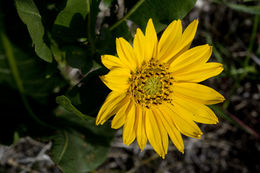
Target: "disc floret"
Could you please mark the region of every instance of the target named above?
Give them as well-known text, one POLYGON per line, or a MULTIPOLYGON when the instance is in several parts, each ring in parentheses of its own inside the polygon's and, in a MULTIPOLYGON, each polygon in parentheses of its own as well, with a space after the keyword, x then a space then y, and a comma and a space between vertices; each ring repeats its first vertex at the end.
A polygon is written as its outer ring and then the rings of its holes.
POLYGON ((152 58, 149 62, 145 63, 133 73, 130 79, 130 85, 129 92, 133 97, 136 103, 144 107, 149 108, 153 105, 158 105, 163 103, 164 102, 168 102, 170 103, 172 99, 171 99, 170 95, 172 92, 171 87, 170 87, 173 83, 173 78, 168 71, 168 67, 167 64, 161 64, 156 60, 152 58))

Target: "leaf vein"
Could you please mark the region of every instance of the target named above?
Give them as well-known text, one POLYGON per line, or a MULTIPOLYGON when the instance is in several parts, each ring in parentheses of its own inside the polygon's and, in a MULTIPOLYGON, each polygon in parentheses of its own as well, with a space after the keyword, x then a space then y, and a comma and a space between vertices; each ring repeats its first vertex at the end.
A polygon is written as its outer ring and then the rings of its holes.
POLYGON ((63 131, 63 134, 65 139, 63 148, 58 158, 57 163, 58 165, 59 163, 63 157, 67 149, 68 145, 68 141, 69 141, 67 132, 63 131))

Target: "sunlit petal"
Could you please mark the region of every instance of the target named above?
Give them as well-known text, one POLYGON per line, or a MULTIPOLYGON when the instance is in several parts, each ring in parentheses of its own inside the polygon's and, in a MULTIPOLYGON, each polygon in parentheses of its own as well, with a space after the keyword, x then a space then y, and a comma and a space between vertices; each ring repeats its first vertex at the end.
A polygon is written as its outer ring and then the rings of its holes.
POLYGON ((175 55, 181 50, 181 46, 183 46, 180 44, 182 33, 182 25, 180 20, 174 20, 165 30, 162 35, 158 44, 158 59, 160 59, 160 61, 165 62, 175 55))
POLYGON ((137 59, 135 55, 134 51, 132 47, 125 39, 121 38, 117 38, 116 41, 116 45, 117 53, 120 59, 124 65, 128 66, 131 69, 129 70, 135 71, 135 70, 137 66, 137 59))
POLYGON ((190 68, 184 71, 182 70, 173 72, 172 74, 174 77, 175 81, 180 82, 200 82, 212 77, 213 77, 219 74, 223 71, 223 65, 219 63, 215 63, 211 62, 209 63, 207 63, 193 67, 190 68))
POLYGON ((126 116, 126 119, 125 124, 123 130, 123 143, 127 145, 129 145, 135 140, 136 136, 135 129, 134 131, 135 117, 135 107, 133 101, 130 101, 130 102, 125 112, 126 116))
POLYGON ((121 92, 126 92, 129 87, 129 78, 131 77, 130 73, 131 72, 127 70, 129 69, 117 68, 116 68, 112 70, 107 74, 103 76, 101 76, 102 81, 108 86, 111 90, 121 92))
POLYGON ((121 93, 116 92, 112 91, 107 97, 104 103, 99 111, 99 112, 96 119, 96 124, 102 124, 106 121, 120 109, 123 104, 127 101, 126 95, 121 93))
POLYGON ((176 83, 172 86, 175 95, 181 98, 182 97, 199 103, 208 105, 215 104, 222 102, 225 100, 223 96, 213 89, 206 86, 200 84, 190 83, 176 83))
POLYGON ((157 34, 154 27, 152 20, 153 19, 149 19, 149 20, 147 24, 145 35, 146 43, 145 56, 145 60, 148 61, 153 57, 155 58, 157 55, 157 46, 158 42, 157 38, 157 34))
POLYGON ((142 152, 143 148, 144 149, 147 142, 147 136, 145 130, 145 122, 144 124, 145 120, 146 112, 138 105, 136 108, 136 117, 138 118, 137 121, 137 128, 136 130, 137 142, 142 152))

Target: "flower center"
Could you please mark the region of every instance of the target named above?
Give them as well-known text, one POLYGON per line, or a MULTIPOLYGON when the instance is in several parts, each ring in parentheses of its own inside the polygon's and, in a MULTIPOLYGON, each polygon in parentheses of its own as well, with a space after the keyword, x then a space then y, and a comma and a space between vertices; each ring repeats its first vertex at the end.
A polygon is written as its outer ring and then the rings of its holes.
POLYGON ((165 101, 170 103, 172 99, 171 99, 170 95, 172 91, 170 86, 172 85, 173 78, 168 71, 168 66, 165 64, 159 64, 159 62, 153 59, 149 62, 145 63, 138 69, 137 69, 135 73, 133 73, 130 79, 130 87, 128 91, 133 97, 136 103, 147 108, 149 108, 153 105, 157 105, 161 104, 165 101))
POLYGON ((147 79, 144 86, 143 87, 144 91, 149 95, 154 95, 159 92, 160 92, 162 88, 162 84, 159 77, 151 77, 147 79))

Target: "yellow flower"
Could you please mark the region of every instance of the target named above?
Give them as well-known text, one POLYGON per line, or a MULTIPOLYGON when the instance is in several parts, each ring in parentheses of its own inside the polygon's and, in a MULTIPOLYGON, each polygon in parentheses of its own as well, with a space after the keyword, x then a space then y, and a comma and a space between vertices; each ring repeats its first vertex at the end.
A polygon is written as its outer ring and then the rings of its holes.
POLYGON ((148 140, 156 152, 164 159, 168 149, 168 136, 179 151, 184 152, 184 146, 181 134, 195 138, 200 138, 202 134, 200 129, 195 122, 210 124, 217 124, 218 120, 213 111, 206 106, 222 102, 225 100, 223 96, 214 90, 198 83, 212 77, 217 75, 223 71, 223 64, 212 62, 207 62, 212 53, 212 47, 206 44, 189 49, 197 29, 198 20, 194 20, 182 33, 182 24, 180 20, 173 21, 166 29, 158 42, 157 35, 151 18, 146 27, 145 35, 138 27, 132 46, 123 38, 116 39, 117 57, 110 55, 102 55, 102 62, 111 72, 101 77, 102 81, 112 90, 106 99, 98 114, 96 121, 97 125, 102 124, 108 120, 111 116, 115 115, 112 121, 112 128, 117 129, 123 126, 123 143, 129 145, 136 139, 141 150, 143 150, 148 140))

